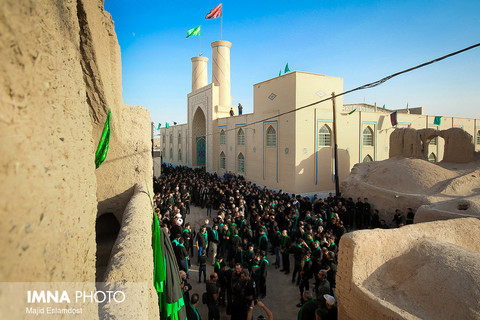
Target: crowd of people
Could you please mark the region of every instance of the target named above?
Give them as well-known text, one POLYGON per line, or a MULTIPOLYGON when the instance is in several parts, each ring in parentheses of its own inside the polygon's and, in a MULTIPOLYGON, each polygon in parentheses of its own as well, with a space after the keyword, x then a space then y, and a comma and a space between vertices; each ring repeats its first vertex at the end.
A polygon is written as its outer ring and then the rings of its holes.
MULTIPOLYGON (((191 288, 190 268, 195 262, 198 266, 198 283, 205 282, 206 291, 201 300, 208 306, 208 319, 220 319, 220 307, 225 307, 232 320, 252 320, 252 310, 256 304, 264 309, 269 319, 273 319, 273 315, 261 301, 267 294, 267 279, 268 269, 274 267, 289 276, 289 280, 298 286, 299 301, 297 305, 299 312, 298 319, 337 319, 335 291, 336 281, 338 244, 343 234, 353 229, 376 228, 389 228, 386 222, 379 218, 378 210, 372 210, 367 198, 354 202, 352 198, 346 199, 329 194, 324 200, 316 195, 312 198, 271 190, 247 181, 242 177, 227 173, 222 176, 208 173, 204 170, 163 165, 161 177, 154 179, 155 209, 161 225, 169 234, 183 280, 182 286, 189 319, 201 319, 197 308, 200 298, 196 293, 190 297, 188 293, 191 288), (206 219, 198 230, 193 230, 190 223, 184 223, 192 205, 206 209, 206 219), (206 264, 214 265, 214 272, 207 277, 206 264), (274 258, 267 260, 268 252, 274 258), (291 267, 291 255, 294 262, 291 267)), ((409 209, 406 220, 398 210, 391 223, 397 227, 413 222, 413 210, 409 209)))

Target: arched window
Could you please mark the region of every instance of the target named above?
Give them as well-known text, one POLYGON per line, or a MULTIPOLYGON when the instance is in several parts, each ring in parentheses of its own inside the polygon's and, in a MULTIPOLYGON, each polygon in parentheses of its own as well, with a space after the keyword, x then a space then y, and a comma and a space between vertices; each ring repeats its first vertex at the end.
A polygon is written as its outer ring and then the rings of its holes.
POLYGON ((371 156, 369 155, 368 155, 364 157, 363 162, 372 162, 373 160, 371 156))
POLYGON ((366 146, 373 146, 373 130, 368 125, 363 131, 363 145, 366 146))
POLYGON ((433 137, 429 142, 429 145, 437 145, 437 137, 433 137))
POLYGON ((178 161, 182 161, 182 153, 180 148, 178 151, 178 161))
POLYGON ((162 143, 165 144, 165 134, 163 134, 162 137, 162 143))
POLYGON ((170 148, 170 159, 173 160, 173 150, 174 149, 170 148))
POLYGON ((179 133, 178 136, 178 144, 181 145, 181 141, 182 141, 181 137, 181 133, 179 133))
POLYGON ((436 157, 434 153, 433 152, 429 155, 428 160, 430 162, 436 162, 436 157))
POLYGON ((476 138, 476 144, 480 145, 480 129, 477 133, 476 138))
POLYGON ((220 154, 220 167, 221 169, 225 169, 226 167, 226 158, 224 153, 223 150, 220 154))
POLYGON ((244 157, 242 153, 241 152, 238 156, 238 172, 243 173, 245 172, 245 161, 244 157))
POLYGON ((276 145, 276 130, 271 126, 269 126, 267 130, 267 147, 275 147, 276 145))
POLYGON ((166 157, 166 152, 165 147, 163 147, 162 152, 162 157, 166 157))
POLYGON ((226 143, 226 135, 224 130, 222 129, 220 133, 220 143, 221 145, 225 145, 226 143))
POLYGON ((238 131, 237 136, 237 144, 240 145, 245 145, 245 134, 243 130, 243 129, 240 128, 238 131))
POLYGON ((173 136, 174 135, 170 134, 169 138, 171 145, 173 142, 173 136))
POLYGON ((322 147, 331 146, 331 132, 330 128, 326 125, 323 125, 319 130, 319 137, 318 135, 319 142, 319 146, 322 147))

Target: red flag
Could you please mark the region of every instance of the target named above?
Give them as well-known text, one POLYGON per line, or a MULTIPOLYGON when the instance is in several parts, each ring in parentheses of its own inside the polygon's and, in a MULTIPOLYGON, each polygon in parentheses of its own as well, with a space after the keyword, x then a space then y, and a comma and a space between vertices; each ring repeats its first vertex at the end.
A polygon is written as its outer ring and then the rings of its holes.
POLYGON ((221 3, 218 5, 213 9, 206 15, 205 19, 214 19, 219 17, 222 16, 222 3, 221 3))

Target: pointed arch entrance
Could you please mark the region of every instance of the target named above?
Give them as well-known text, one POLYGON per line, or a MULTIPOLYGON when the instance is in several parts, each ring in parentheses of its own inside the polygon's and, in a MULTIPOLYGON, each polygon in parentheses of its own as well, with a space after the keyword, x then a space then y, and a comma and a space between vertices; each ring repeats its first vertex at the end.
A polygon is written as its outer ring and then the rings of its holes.
POLYGON ((192 158, 193 166, 206 166, 206 152, 207 148, 206 143, 206 118, 204 113, 201 107, 197 107, 193 117, 192 126, 192 158))

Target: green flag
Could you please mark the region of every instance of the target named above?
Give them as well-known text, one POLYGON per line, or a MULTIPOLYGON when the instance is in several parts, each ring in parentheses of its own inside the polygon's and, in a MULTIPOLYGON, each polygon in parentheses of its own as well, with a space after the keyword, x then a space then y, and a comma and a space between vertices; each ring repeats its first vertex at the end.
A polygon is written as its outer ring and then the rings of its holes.
POLYGON ((383 109, 385 109, 385 103, 383 106, 383 109))
POLYGON ((347 114, 349 115, 353 114, 357 109, 355 109, 353 110, 347 114))
POLYGON ((109 147, 110 132, 111 128, 110 127, 111 111, 109 110, 100 141, 99 142, 95 155, 95 164, 97 169, 104 161, 107 155, 107 154, 109 147))
POLYGON ((434 120, 434 124, 437 125, 441 125, 441 118, 443 117, 439 116, 435 116, 434 120))
POLYGON ((167 121, 166 125, 166 129, 169 129, 169 123, 167 121))
POLYGON ((279 76, 281 76, 281 71, 280 69, 278 77, 279 76))
POLYGON ((289 66, 288 65, 288 61, 287 64, 286 64, 284 73, 290 72, 289 66))
POLYGON ((186 38, 190 37, 191 36, 200 36, 201 34, 201 25, 200 25, 195 28, 193 28, 187 31, 187 35, 186 38))
POLYGON ((158 130, 160 130, 161 124, 160 122, 157 129, 158 130))

